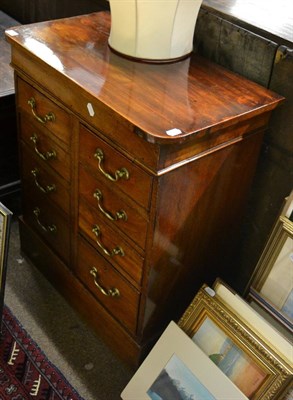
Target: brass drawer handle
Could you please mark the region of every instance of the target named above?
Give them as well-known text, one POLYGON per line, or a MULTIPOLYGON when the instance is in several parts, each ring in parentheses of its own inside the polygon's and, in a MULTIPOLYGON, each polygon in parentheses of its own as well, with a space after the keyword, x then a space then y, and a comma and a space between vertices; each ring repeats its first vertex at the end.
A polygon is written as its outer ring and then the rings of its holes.
POLYGON ((57 156, 55 150, 50 150, 45 153, 42 153, 38 150, 37 145, 38 138, 36 134, 33 134, 30 138, 30 139, 34 144, 34 149, 36 153, 42 160, 47 161, 51 159, 55 159, 57 156))
POLYGON ((45 124, 48 122, 54 122, 55 120, 55 116, 53 112, 49 112, 43 117, 39 116, 36 112, 36 100, 32 96, 28 101, 29 106, 30 104, 32 114, 37 121, 43 124, 45 124))
POLYGON ((48 194, 56 190, 56 188, 55 184, 48 185, 44 187, 39 183, 37 177, 39 172, 37 168, 34 168, 31 172, 34 177, 34 180, 35 184, 43 193, 48 194))
POLYGON ((102 192, 98 189, 97 188, 93 194, 94 198, 97 199, 99 211, 100 210, 104 216, 106 216, 109 220, 113 221, 122 220, 127 221, 127 216, 124 210, 120 210, 116 212, 115 212, 114 216, 108 211, 104 210, 101 204, 101 202, 103 197, 102 192))
POLYGON ((101 164, 104 159, 104 154, 102 150, 98 148, 95 153, 94 156, 98 161, 98 167, 99 169, 106 178, 113 182, 120 180, 118 179, 123 179, 128 180, 129 178, 129 173, 127 169, 125 168, 121 168, 120 170, 116 170, 113 177, 110 173, 108 173, 103 169, 101 164))
POLYGON ((55 233, 57 232, 57 228, 55 224, 45 226, 40 222, 39 217, 41 213, 40 209, 37 206, 33 211, 34 214, 36 218, 37 222, 44 231, 50 233, 55 233))
POLYGON ((96 242, 98 245, 107 256, 112 257, 116 255, 124 256, 124 252, 122 248, 120 246, 116 246, 112 251, 110 251, 103 246, 98 240, 101 235, 101 231, 99 226, 95 224, 92 230, 92 231, 96 236, 96 242))
POLYGON ((119 297, 120 295, 120 293, 118 289, 116 288, 111 289, 107 289, 103 288, 98 282, 97 279, 98 277, 97 270, 94 266, 90 271, 90 273, 94 278, 94 283, 95 285, 100 291, 103 295, 113 297, 119 297))

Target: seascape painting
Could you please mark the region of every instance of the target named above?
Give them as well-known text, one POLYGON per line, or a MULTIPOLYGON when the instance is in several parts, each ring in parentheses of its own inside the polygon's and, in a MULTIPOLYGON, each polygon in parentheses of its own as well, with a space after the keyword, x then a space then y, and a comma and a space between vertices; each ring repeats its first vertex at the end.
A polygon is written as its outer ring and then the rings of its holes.
POLYGON ((268 374, 259 367, 253 359, 236 345, 210 318, 206 318, 194 335, 192 339, 210 358, 229 378, 248 398, 251 398, 260 386, 268 374))
POLYGON ((184 363, 174 354, 151 386, 147 392, 147 394, 151 400, 216 400, 215 398, 206 388, 194 375, 184 363))

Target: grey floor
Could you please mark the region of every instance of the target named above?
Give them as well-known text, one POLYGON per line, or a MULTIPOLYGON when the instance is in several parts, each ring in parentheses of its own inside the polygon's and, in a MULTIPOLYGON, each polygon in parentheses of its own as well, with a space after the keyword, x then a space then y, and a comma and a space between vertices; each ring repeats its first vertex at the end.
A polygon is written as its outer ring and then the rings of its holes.
POLYGON ((26 330, 37 343, 50 360, 63 374, 66 378, 85 400, 119 400, 121 392, 131 378, 133 372, 117 358, 104 344, 79 318, 72 309, 39 272, 24 260, 20 253, 18 230, 18 221, 13 221, 11 229, 5 296, 4 301, 26 330))

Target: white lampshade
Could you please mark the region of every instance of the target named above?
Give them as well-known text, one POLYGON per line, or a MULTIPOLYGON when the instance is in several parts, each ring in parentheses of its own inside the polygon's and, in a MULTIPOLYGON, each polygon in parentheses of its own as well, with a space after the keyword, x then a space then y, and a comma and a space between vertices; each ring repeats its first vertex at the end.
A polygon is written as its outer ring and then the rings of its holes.
POLYGON ((109 40, 109 44, 112 49, 127 56, 152 61, 162 62, 184 58, 192 52, 194 31, 199 9, 203 0, 109 0, 110 4, 111 18, 111 28, 109 40))

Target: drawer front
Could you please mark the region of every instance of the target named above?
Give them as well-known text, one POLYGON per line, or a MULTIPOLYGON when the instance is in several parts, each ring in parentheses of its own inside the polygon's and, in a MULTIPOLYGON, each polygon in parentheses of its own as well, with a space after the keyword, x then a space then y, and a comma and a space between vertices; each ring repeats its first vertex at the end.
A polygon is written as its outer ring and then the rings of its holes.
POLYGON ((61 147, 57 143, 52 140, 52 135, 47 129, 37 128, 35 124, 30 123, 30 119, 26 118, 24 114, 20 114, 20 130, 21 138, 34 153, 40 161, 40 162, 49 166, 53 169, 66 180, 69 181, 70 179, 70 157, 68 153, 61 147))
POLYGON ((97 176, 103 181, 110 182, 113 188, 122 190, 126 195, 131 197, 135 201, 147 209, 149 208, 149 202, 150 198, 152 181, 151 177, 106 143, 84 127, 81 125, 80 132, 80 162, 84 165, 88 165, 97 176))
POLYGON ((94 177, 81 166, 79 173, 79 190, 80 196, 85 198, 87 202, 91 204, 96 210, 99 215, 106 221, 122 231, 144 250, 147 230, 147 214, 145 210, 133 202, 126 201, 127 198, 112 190, 104 183, 94 177))
POLYGON ((116 318, 134 335, 136 330, 140 293, 135 289, 106 261, 88 244, 83 239, 79 238, 78 251, 78 263, 76 273, 78 277, 91 292, 109 312, 116 318))
POLYGON ((67 112, 38 91, 18 77, 17 84, 17 98, 18 106, 32 117, 35 122, 41 126, 45 126, 47 128, 59 139, 66 144, 70 143, 71 130, 70 117, 67 112))
POLYGON ((106 259, 117 267, 122 273, 127 274, 127 278, 133 279, 136 283, 140 285, 142 276, 143 259, 134 248, 134 246, 129 244, 122 236, 119 232, 110 228, 90 205, 81 199, 79 203, 79 226, 81 230, 89 239, 92 244, 106 259))
POLYGON ((52 205, 48 205, 48 201, 43 201, 41 196, 32 197, 28 187, 23 186, 23 215, 24 221, 36 231, 46 242, 62 259, 67 264, 69 264, 70 256, 70 230, 69 219, 57 208, 52 205))
POLYGON ((65 214, 69 215, 70 209, 70 203, 69 186, 67 182, 61 180, 58 175, 48 168, 46 169, 30 151, 25 145, 22 145, 22 153, 21 162, 22 166, 21 171, 24 185, 26 186, 26 191, 30 194, 32 198, 36 198, 36 196, 43 199, 42 201, 46 201, 48 200, 53 202, 65 212, 65 214))

